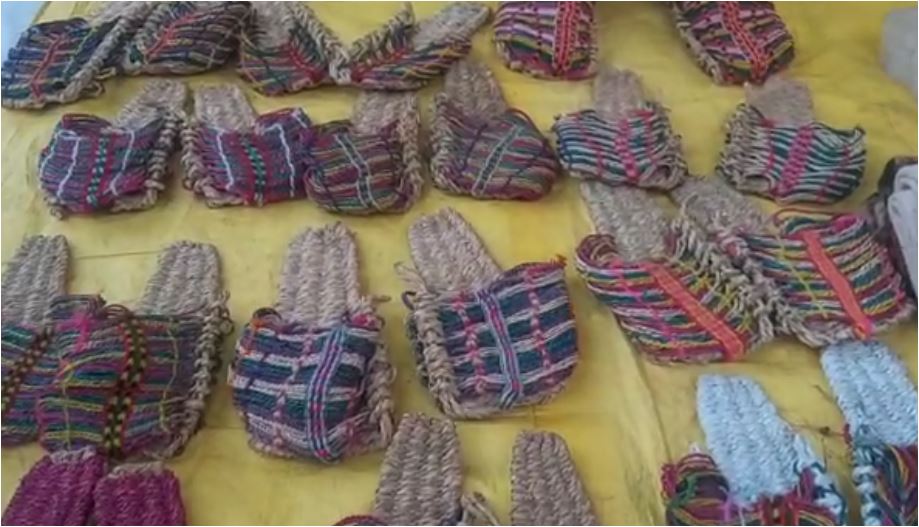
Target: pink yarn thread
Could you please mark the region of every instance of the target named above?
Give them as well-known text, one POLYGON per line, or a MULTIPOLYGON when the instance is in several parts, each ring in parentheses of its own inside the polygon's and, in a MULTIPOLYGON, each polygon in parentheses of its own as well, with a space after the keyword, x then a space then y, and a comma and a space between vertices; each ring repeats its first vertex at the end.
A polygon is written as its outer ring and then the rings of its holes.
POLYGON ((186 525, 186 519, 184 505, 181 497, 179 481, 171 471, 160 465, 127 465, 119 467, 99 481, 95 488, 93 517, 96 525, 186 525))

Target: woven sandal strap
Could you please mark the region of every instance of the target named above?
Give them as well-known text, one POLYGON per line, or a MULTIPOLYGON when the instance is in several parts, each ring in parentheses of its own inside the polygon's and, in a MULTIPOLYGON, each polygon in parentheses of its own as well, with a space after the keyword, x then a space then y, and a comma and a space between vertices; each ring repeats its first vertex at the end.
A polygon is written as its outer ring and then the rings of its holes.
POLYGON ((597 74, 593 89, 595 110, 605 119, 616 119, 645 104, 645 96, 641 81, 637 74, 629 70, 610 68, 604 68, 597 74))
POLYGON ((340 320, 346 313, 358 311, 370 305, 360 294, 358 255, 353 233, 340 222, 317 229, 306 229, 291 241, 282 270, 277 308, 282 315, 292 320, 312 325, 326 325, 340 320))
POLYGON ((169 246, 159 255, 157 269, 147 283, 145 292, 137 308, 137 313, 152 314, 200 314, 221 302, 223 295, 221 284, 221 272, 219 258, 216 248, 212 245, 187 241, 179 241, 169 246))
POLYGON ((166 116, 184 117, 184 107, 187 99, 188 91, 186 85, 180 81, 161 79, 155 79, 147 82, 138 95, 129 101, 114 120, 113 124, 121 128, 132 129, 140 128, 154 118, 166 116))
POLYGON ((416 268, 428 290, 437 293, 483 287, 498 277, 501 271, 496 262, 490 257, 481 241, 464 218, 451 208, 446 208, 438 213, 422 216, 409 229, 409 241, 412 257, 416 268))
POLYGON ((689 177, 679 186, 672 190, 670 195, 680 206, 684 214, 710 234, 716 234, 726 230, 733 231, 764 232, 770 222, 768 216, 752 201, 727 184, 722 179, 714 177, 705 178, 689 177))
POLYGON ((420 49, 428 45, 450 38, 469 38, 486 22, 490 15, 490 8, 485 4, 478 2, 454 2, 449 4, 432 16, 418 22, 416 32, 413 38, 413 49, 420 49))
POLYGON ((484 63, 469 57, 455 63, 445 76, 444 89, 441 93, 450 102, 460 107, 467 116, 482 119, 490 118, 503 114, 508 108, 499 85, 488 67, 484 63))
POLYGON ((627 260, 634 261, 664 256, 666 250, 666 234, 668 230, 668 221, 664 210, 655 203, 650 193, 644 189, 627 186, 612 187, 600 182, 588 181, 581 183, 580 190, 592 220, 598 233, 610 235, 614 238, 619 255, 627 260))
POLYGON ((195 91, 195 116, 204 124, 222 129, 240 131, 247 130, 253 127, 257 116, 239 86, 230 84, 202 86, 195 91))
POLYGON ((441 525, 450 524, 459 518, 462 489, 462 472, 458 438, 454 425, 451 421, 418 414, 405 414, 384 457, 380 480, 376 493, 373 515, 382 519, 389 525, 441 525))
POLYGON ((814 121, 813 102, 808 87, 801 81, 779 76, 770 77, 761 87, 749 83, 745 88, 747 102, 761 113, 764 117, 782 125, 802 125, 814 121))
POLYGON ((3 273, 2 288, 2 319, 4 324, 13 323, 31 325, 40 325, 45 318, 49 307, 54 297, 64 294, 69 265, 69 250, 65 236, 39 236, 31 236, 24 241, 3 273))
POLYGON ((597 519, 592 510, 592 505, 575 467, 564 439, 559 435, 546 432, 525 431, 518 435, 514 446, 511 471, 512 489, 511 524, 516 525, 597 525, 597 519))

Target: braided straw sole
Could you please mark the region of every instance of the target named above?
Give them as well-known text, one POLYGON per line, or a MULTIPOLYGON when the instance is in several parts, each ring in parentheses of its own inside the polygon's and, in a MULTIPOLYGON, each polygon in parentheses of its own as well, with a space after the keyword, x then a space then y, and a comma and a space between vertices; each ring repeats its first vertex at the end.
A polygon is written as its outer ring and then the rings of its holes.
MULTIPOLYGON (((306 28, 308 34, 315 40, 323 54, 327 57, 341 53, 341 43, 328 27, 324 25, 314 12, 308 5, 298 2, 262 1, 253 3, 250 8, 250 23, 256 30, 257 40, 251 43, 257 47, 275 48, 286 45, 290 40, 291 31, 299 24, 306 28)), ((246 38, 245 32, 240 38, 246 38)))
POLYGON ((39 235, 26 238, 4 270, 2 284, 2 324, 19 324, 33 327, 43 325, 46 321, 47 312, 53 299, 57 296, 65 293, 65 287, 68 276, 69 260, 69 250, 66 238, 62 235, 52 236, 43 236, 39 235))
POLYGON ((437 13, 419 22, 417 26, 417 30, 412 39, 413 48, 417 50, 448 38, 459 39, 468 39, 487 21, 491 13, 490 9, 485 3, 464 1, 450 3, 437 13))
MULTIPOLYGON (((448 101, 460 107, 467 116, 483 119, 493 118, 507 111, 508 106, 503 96, 500 86, 494 77, 491 71, 485 64, 470 57, 468 57, 455 63, 445 76, 443 91, 436 97, 448 101)), ((436 135, 438 126, 436 120, 432 129, 436 135)))
POLYGON ((754 203, 719 178, 688 178, 682 184, 671 191, 670 195, 680 205, 682 212, 712 236, 725 231, 763 232, 768 229, 769 219, 754 203))
POLYGON ((599 522, 592 510, 592 505, 577 472, 564 439, 557 434, 546 432, 524 431, 519 434, 514 444, 511 472, 512 498, 511 525, 595 525, 599 522))
POLYGON ((618 253, 626 260, 633 261, 663 257, 667 253, 666 235, 668 231, 668 222, 665 212, 654 201, 650 193, 644 189, 626 186, 611 187, 597 181, 585 181, 580 184, 581 195, 587 205, 589 213, 598 233, 613 236, 618 253))
POLYGON ((760 86, 745 84, 745 93, 748 104, 756 109, 766 118, 780 125, 804 125, 814 121, 814 106, 809 90, 804 82, 779 76, 773 76, 768 79, 760 86))
POLYGON ((624 70, 611 67, 604 67, 598 73, 594 81, 593 91, 594 95, 594 108, 604 119, 615 120, 624 117, 630 112, 640 108, 645 104, 646 98, 640 78, 637 74, 629 70, 624 70))

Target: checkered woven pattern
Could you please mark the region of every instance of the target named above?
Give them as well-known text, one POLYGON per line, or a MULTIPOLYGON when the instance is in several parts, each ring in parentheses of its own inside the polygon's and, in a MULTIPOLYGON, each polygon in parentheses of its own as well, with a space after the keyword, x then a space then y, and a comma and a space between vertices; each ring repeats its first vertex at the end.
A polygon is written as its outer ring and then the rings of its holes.
POLYGON ((261 310, 255 313, 239 340, 231 380, 235 405, 244 419, 254 447, 277 455, 307 457, 326 462, 335 462, 352 453, 362 450, 378 433, 368 403, 367 382, 371 361, 380 344, 381 319, 370 315, 348 318, 330 327, 309 327, 303 324, 287 323, 273 310, 261 310))
POLYGON ((704 71, 720 84, 741 84, 745 82, 761 83, 769 76, 785 68, 794 57, 794 47, 792 37, 781 18, 777 14, 772 2, 693 2, 672 2, 677 28, 689 49, 704 71))
POLYGON ((742 103, 729 124, 728 140, 722 152, 717 172, 741 191, 755 193, 772 199, 780 203, 806 202, 821 203, 833 203, 850 195, 860 185, 866 162, 865 132, 860 128, 844 130, 832 128, 817 122, 800 125, 778 125, 764 117, 753 107, 742 103))
POLYGON ((680 139, 672 130, 664 108, 659 103, 647 102, 640 108, 632 110, 625 116, 614 120, 606 119, 594 110, 585 110, 557 118, 552 130, 557 135, 559 159, 568 172, 579 178, 602 181, 611 184, 630 184, 636 186, 669 189, 679 184, 687 175, 687 168, 682 155, 680 139))
POLYGON ((583 1, 575 2, 531 2, 514 1, 501 2, 495 15, 494 38, 499 53, 510 70, 525 72, 538 77, 577 79, 589 77, 596 73, 597 38, 595 24, 595 3, 583 1))
POLYGON ((300 108, 280 110, 259 116, 254 127, 249 131, 228 130, 202 125, 194 128, 193 154, 200 161, 209 186, 218 192, 236 197, 246 205, 261 205, 274 202, 305 197, 306 191, 304 184, 307 160, 305 146, 311 123, 306 114, 300 108))
POLYGON ((17 324, 5 323, 2 327, 0 346, 2 350, 2 443, 6 446, 19 444, 34 440, 37 436, 38 429, 35 417, 35 405, 39 397, 50 384, 57 370, 57 355, 48 351, 48 335, 32 328, 17 324))
POLYGON ((577 362, 577 344, 574 317, 564 279, 564 263, 525 263, 507 271, 485 288, 441 295, 432 303, 426 302, 421 295, 407 295, 406 300, 413 307, 408 330, 416 349, 419 371, 425 384, 441 374, 432 370, 441 366, 429 362, 429 346, 415 330, 418 317, 436 317, 442 329, 444 359, 453 377, 457 404, 502 410, 542 401, 558 392, 572 372, 577 362))
POLYGON ((202 318, 190 316, 135 315, 122 306, 105 306, 101 297, 75 295, 60 297, 51 306, 52 317, 57 320, 50 348, 60 355, 60 366, 53 383, 40 399, 37 409, 41 444, 49 451, 72 450, 84 447, 92 447, 114 458, 155 455, 157 451, 170 448, 185 421, 185 402, 192 388, 197 366, 196 352, 203 329, 202 318))

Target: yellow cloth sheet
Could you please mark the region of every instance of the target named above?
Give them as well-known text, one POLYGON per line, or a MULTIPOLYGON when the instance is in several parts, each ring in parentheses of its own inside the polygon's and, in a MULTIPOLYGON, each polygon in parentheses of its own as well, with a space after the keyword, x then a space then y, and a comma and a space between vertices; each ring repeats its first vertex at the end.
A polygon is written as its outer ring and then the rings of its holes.
MULTIPOLYGON (((145 212, 54 220, 45 209, 37 182, 37 158, 62 113, 81 112, 112 118, 146 81, 142 78, 108 80, 100 98, 38 111, 2 110, 2 260, 7 263, 26 234, 65 234, 73 252, 69 291, 102 294, 111 301, 130 303, 139 297, 159 250, 176 239, 212 242, 219 248, 236 331, 223 346, 225 363, 230 360, 237 331, 256 308, 274 302, 282 258, 289 240, 301 229, 341 220, 357 233, 365 291, 398 299, 402 289, 392 264, 408 260, 407 227, 422 214, 453 206, 469 220, 501 266, 572 255, 578 241, 593 230, 573 180, 563 180, 548 197, 536 203, 488 202, 448 196, 429 187, 421 201, 403 216, 335 217, 305 200, 254 208, 208 209, 173 178, 157 206, 145 212)), ((551 403, 483 421, 459 423, 467 490, 483 492, 504 522, 509 518, 511 449, 517 432, 527 429, 551 430, 564 436, 603 523, 647 524, 665 521, 659 482, 660 465, 684 455, 692 443, 705 443, 695 412, 695 382, 701 372, 747 374, 761 383, 785 419, 805 436, 842 482, 855 517, 857 509, 842 432, 843 422, 814 351, 787 339, 774 342, 736 364, 662 367, 650 364, 635 354, 611 315, 592 297, 570 265, 567 275, 577 320, 581 361, 567 389, 551 403)), ((271 459, 251 450, 222 374, 207 407, 206 425, 170 465, 180 478, 190 524, 325 524, 370 509, 383 453, 369 454, 331 466, 305 461, 271 459)), ((881 22, 893 3, 782 3, 777 7, 795 38, 797 56, 788 72, 811 87, 819 118, 837 127, 860 125, 867 130, 868 166, 863 186, 834 210, 854 209, 873 191, 884 164, 890 156, 917 153, 917 106, 909 91, 887 78, 879 61, 881 22)), ((687 54, 663 3, 605 3, 598 6, 600 61, 640 72, 650 93, 670 108, 673 126, 683 137, 685 153, 693 173, 710 174, 724 139, 723 125, 743 95, 742 88, 715 86, 687 54)), ((510 103, 526 112, 547 132, 554 117, 589 105, 592 83, 537 80, 505 69, 497 57, 489 25, 476 34, 473 54, 491 65, 510 103)), ((394 393, 398 411, 438 412, 419 381, 402 327, 406 309, 396 299, 380 307, 386 322, 385 337, 398 372, 394 393)), ((246 90, 258 112, 301 105, 317 123, 348 116, 358 91, 350 88, 328 87, 271 99, 246 90)), ((347 41, 377 27, 400 7, 397 3, 319 3, 310 3, 322 19, 347 41)), ((2 449, 2 501, 5 508, 20 478, 43 453, 37 445, 2 449)), ((917 368, 917 331, 914 317, 882 337, 904 359, 914 381, 917 368)), ((87 13, 88 3, 51 2, 40 16, 43 21, 87 13)), ((192 89, 213 82, 243 83, 229 67, 220 71, 186 78, 192 89)), ((422 91, 426 122, 438 82, 422 91)), ((419 18, 436 12, 442 2, 417 4, 419 18)))

